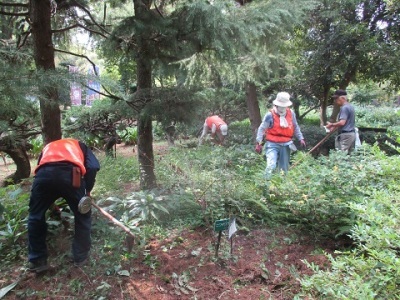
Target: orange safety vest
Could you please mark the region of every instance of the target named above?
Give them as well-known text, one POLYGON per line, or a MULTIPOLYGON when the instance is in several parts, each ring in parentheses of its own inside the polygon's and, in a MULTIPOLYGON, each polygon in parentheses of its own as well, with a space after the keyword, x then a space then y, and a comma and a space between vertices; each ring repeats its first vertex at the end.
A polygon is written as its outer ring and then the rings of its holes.
POLYGON ((220 131, 220 126, 222 125, 226 125, 226 123, 219 117, 215 115, 216 116, 211 116, 207 118, 205 122, 210 129, 212 128, 212 124, 215 124, 218 131, 220 131))
POLYGON ((84 165, 84 154, 80 146, 78 141, 74 139, 61 139, 52 142, 46 145, 43 150, 41 159, 38 165, 35 169, 35 174, 40 167, 48 163, 65 162, 69 162, 79 167, 81 170, 82 177, 86 173, 86 169, 84 165))
POLYGON ((292 138, 294 134, 294 129, 292 117, 292 113, 290 109, 286 109, 286 114, 285 118, 286 118, 288 124, 288 128, 282 128, 280 125, 280 117, 277 113, 272 110, 270 110, 271 113, 273 117, 273 124, 272 128, 268 128, 265 130, 266 140, 272 142, 278 143, 282 143, 289 142, 292 138))

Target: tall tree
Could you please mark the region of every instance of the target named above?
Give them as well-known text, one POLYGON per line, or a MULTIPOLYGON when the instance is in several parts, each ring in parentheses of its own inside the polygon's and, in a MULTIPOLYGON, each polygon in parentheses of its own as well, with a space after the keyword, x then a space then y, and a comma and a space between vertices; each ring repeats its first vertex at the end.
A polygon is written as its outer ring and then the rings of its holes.
MULTIPOLYGON (((221 79, 226 84, 239 86, 246 91, 246 102, 251 125, 252 132, 254 137, 261 120, 260 110, 258 101, 259 87, 265 85, 265 83, 281 77, 287 72, 287 44, 292 32, 296 25, 300 24, 306 16, 306 12, 314 7, 315 1, 294 1, 290 0, 280 1, 271 0, 267 1, 236 1, 241 5, 226 13, 243 27, 244 34, 239 38, 234 46, 235 50, 230 57, 225 57, 217 63, 215 59, 205 59, 205 64, 204 68, 212 69, 221 79)), ((205 71, 201 73, 208 74, 205 71)), ((207 51, 204 55, 208 55, 207 51)))
MULTIPOLYGON (((301 46, 298 67, 303 70, 300 81, 306 81, 308 95, 318 99, 321 109, 321 126, 327 122, 327 106, 332 103, 330 96, 332 89, 346 89, 349 84, 363 78, 369 78, 379 81, 396 77, 392 74, 399 74, 399 70, 393 70, 399 63, 390 58, 391 67, 388 63, 388 57, 392 57, 394 48, 393 39, 389 41, 387 33, 393 31, 393 27, 385 29, 382 25, 388 23, 393 23, 395 18, 391 17, 385 13, 386 9, 385 2, 380 0, 362 1, 357 0, 335 1, 324 0, 310 15, 309 22, 299 36, 301 46), (388 69, 395 72, 387 72, 388 69)), ((330 118, 335 119, 339 107, 335 107, 334 111, 330 118)))
MULTIPOLYGON (((163 66, 165 77, 173 77, 178 74, 179 67, 178 62, 184 60, 204 51, 209 51, 218 56, 226 55, 230 51, 235 35, 240 29, 233 20, 227 20, 223 10, 228 2, 223 1, 213 4, 203 2, 181 1, 162 2, 159 7, 151 6, 153 1, 134 0, 134 16, 126 18, 115 28, 112 38, 105 45, 110 49, 108 57, 115 56, 116 51, 120 51, 120 61, 127 62, 134 58, 133 66, 136 70, 136 90, 128 100, 138 113, 138 152, 142 189, 148 189, 156 186, 156 179, 154 173, 154 158, 152 140, 152 117, 144 107, 155 100, 153 91, 156 86, 152 78, 156 66, 158 70, 163 66)), ((178 90, 181 84, 176 80, 175 85, 178 90)), ((171 102, 164 101, 164 105, 169 105, 171 102)), ((122 66, 126 66, 125 62, 122 66)))
MULTIPOLYGON (((55 70, 55 57, 52 37, 51 18, 54 1, 44 0, 30 0, 30 9, 31 31, 33 39, 33 46, 34 58, 37 69, 46 71, 51 70, 55 70)), ((58 139, 62 138, 61 127, 61 115, 58 100, 58 91, 56 87, 49 85, 43 83, 39 88, 40 106, 41 113, 42 133, 45 144, 58 139)))

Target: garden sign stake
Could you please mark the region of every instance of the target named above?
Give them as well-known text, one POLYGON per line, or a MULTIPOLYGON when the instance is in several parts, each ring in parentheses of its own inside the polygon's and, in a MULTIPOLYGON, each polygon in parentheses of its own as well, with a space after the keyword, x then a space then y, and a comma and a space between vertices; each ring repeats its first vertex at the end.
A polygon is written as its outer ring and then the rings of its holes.
POLYGON ((230 219, 226 219, 216 220, 214 224, 214 231, 218 232, 218 238, 216 246, 215 256, 216 258, 218 257, 218 253, 221 240, 222 232, 224 230, 228 230, 228 238, 230 241, 230 247, 231 245, 230 253, 232 256, 233 252, 233 236, 236 231, 237 231, 235 218, 233 217, 230 219))
POLYGON ((215 257, 218 257, 218 253, 221 239, 222 233, 222 231, 228 229, 229 223, 229 219, 223 219, 219 220, 216 220, 214 224, 214 231, 217 232, 218 232, 218 238, 216 246, 215 255, 215 257))

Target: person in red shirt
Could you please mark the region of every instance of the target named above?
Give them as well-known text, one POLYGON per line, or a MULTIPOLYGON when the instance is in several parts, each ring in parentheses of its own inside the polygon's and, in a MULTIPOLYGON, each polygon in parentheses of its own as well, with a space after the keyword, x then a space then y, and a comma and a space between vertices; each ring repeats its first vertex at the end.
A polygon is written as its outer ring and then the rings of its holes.
POLYGON ((199 141, 199 145, 201 145, 204 139, 208 132, 211 132, 211 136, 214 142, 219 144, 222 145, 228 133, 228 126, 219 116, 215 115, 213 116, 207 117, 203 126, 203 131, 199 141), (218 137, 218 141, 216 141, 215 136, 217 136, 218 137))
POLYGON ((81 266, 87 261, 91 244, 91 211, 85 214, 79 212, 78 205, 82 197, 89 195, 94 185, 96 175, 100 168, 100 165, 90 148, 80 141, 72 139, 61 139, 49 143, 44 148, 38 160, 38 165, 35 170, 35 178, 32 185, 29 205, 28 228, 28 252, 29 270, 38 273, 45 271, 50 268, 47 262, 48 254, 46 243, 47 226, 45 216, 46 212, 56 199, 61 198, 65 199, 74 215, 75 225, 74 236, 72 246, 72 255, 74 266, 81 266))

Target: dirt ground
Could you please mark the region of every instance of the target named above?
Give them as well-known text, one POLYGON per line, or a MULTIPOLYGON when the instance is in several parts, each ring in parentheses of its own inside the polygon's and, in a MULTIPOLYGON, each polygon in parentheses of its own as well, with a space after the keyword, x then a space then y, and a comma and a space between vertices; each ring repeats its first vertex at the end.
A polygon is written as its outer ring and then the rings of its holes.
MULTIPOLYGON (((329 266, 329 262, 322 252, 333 253, 338 246, 330 242, 320 244, 298 232, 283 228, 270 228, 262 227, 249 231, 240 231, 240 227, 233 239, 232 255, 229 241, 224 231, 217 259, 215 252, 217 234, 210 229, 202 228, 172 232, 167 239, 154 239, 149 242, 143 252, 121 259, 118 270, 110 270, 106 264, 108 255, 111 257, 115 252, 120 253, 121 249, 110 248, 107 252, 92 251, 91 259, 88 265, 80 268, 75 267, 68 263, 62 253, 68 253, 71 239, 70 232, 60 229, 56 235, 56 240, 50 251, 52 269, 42 275, 29 273, 23 266, 26 258, 22 258, 6 270, 2 269, 0 280, 0 289, 14 282, 19 282, 3 299, 128 299, 144 300, 213 299, 219 300, 242 299, 292 299, 300 290, 299 275, 312 274, 303 261, 311 262, 323 269, 329 266)), ((120 146, 116 155, 127 155, 132 152, 132 147, 124 147, 120 146)), ((1 165, 1 176, 13 172, 13 164, 6 167, 1 165)), ((93 235, 100 234, 94 226, 93 235)), ((156 150, 162 152, 167 150, 162 147, 156 150)), ((94 213, 94 224, 99 216, 94 213)), ((140 251, 134 247, 133 251, 140 251)))
MULTIPOLYGON (((23 271, 21 276, 21 267, 16 267, 4 278, 0 280, 0 286, 3 287, 15 281, 20 281, 13 291, 9 292, 4 299, 133 299, 140 300, 215 299, 291 299, 299 292, 300 284, 297 279, 299 275, 312 274, 303 261, 305 259, 325 269, 329 264, 322 251, 333 252, 333 245, 318 245, 306 238, 302 238, 290 231, 280 230, 257 229, 250 232, 239 232, 233 239, 233 255, 230 255, 230 244, 225 235, 222 240, 218 258, 215 257, 216 234, 203 228, 176 233, 172 233, 170 237, 164 240, 152 240, 146 247, 146 257, 141 256, 121 262, 121 273, 108 273, 104 270, 98 275, 100 264, 108 257, 103 257, 96 252, 92 254, 90 264, 81 268, 77 268, 65 263, 65 260, 51 261, 52 269, 44 275, 38 275, 23 271), (101 286, 107 286, 107 289, 99 291, 101 286), (124 277, 123 272, 129 272, 124 277), (80 288, 75 286, 79 282, 80 288)), ((59 235, 55 251, 68 251, 69 239, 63 235, 59 235)))

